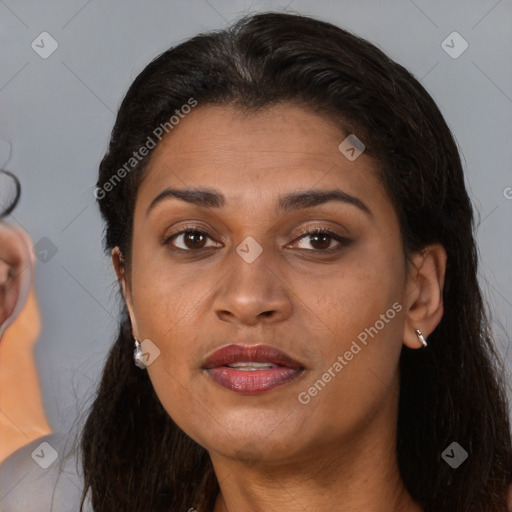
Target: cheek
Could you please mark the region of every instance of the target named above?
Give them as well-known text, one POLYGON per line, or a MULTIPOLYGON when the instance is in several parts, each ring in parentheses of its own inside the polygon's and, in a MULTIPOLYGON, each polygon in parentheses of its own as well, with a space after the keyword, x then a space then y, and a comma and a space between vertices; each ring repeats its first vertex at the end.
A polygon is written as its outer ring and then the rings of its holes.
MULTIPOLYGON (((132 287, 134 307, 137 321, 142 336, 165 342, 166 337, 194 308, 199 298, 199 288, 197 280, 191 275, 185 275, 182 266, 172 266, 161 250, 152 248, 148 242, 146 248, 133 256, 132 287)), ((144 246, 144 242, 140 242, 140 246, 144 246)))
MULTIPOLYGON (((394 253, 383 242, 377 241, 356 254, 353 259, 333 275, 328 284, 313 285, 314 295, 310 295, 309 304, 316 317, 320 319, 316 348, 321 354, 321 364, 312 373, 302 388, 302 403, 306 402, 312 418, 316 415, 328 416, 333 429, 343 425, 349 430, 354 426, 364 422, 397 385, 398 365, 402 344, 404 308, 403 303, 403 292, 405 284, 403 258, 397 249, 394 253)), ((304 292, 308 289, 304 281, 304 292)))
POLYGON ((296 278, 294 291, 307 305, 314 319, 329 343, 322 342, 322 350, 328 350, 331 358, 350 347, 352 341, 360 335, 360 339, 364 341, 368 328, 375 335, 374 327, 379 331, 379 336, 386 339, 396 339, 396 335, 401 332, 401 317, 398 313, 403 309, 403 291, 405 286, 403 257, 399 253, 400 245, 393 249, 381 239, 373 238, 345 258, 339 266, 333 266, 330 274, 320 279, 313 279, 308 275, 296 278))
POLYGON ((147 369, 151 381, 157 395, 165 410, 182 429, 188 433, 194 432, 193 426, 197 424, 204 425, 211 421, 207 413, 207 406, 198 395, 193 382, 198 370, 193 368, 201 346, 204 342, 199 334, 199 326, 197 320, 198 310, 204 292, 197 282, 182 283, 162 274, 158 279, 154 278, 142 280, 137 310, 137 319, 141 336, 151 339, 160 350, 160 355, 147 369))
POLYGON ((132 282, 133 297, 137 324, 141 338, 151 340, 160 350, 160 356, 148 369, 156 391, 168 412, 170 403, 184 410, 194 403, 194 399, 190 397, 191 381, 197 374, 201 355, 205 345, 205 335, 212 336, 212 331, 205 324, 213 318, 212 312, 208 310, 208 292, 218 280, 218 273, 201 272, 200 276, 194 264, 178 265, 172 263, 165 253, 154 250, 161 253, 157 257, 153 254, 141 252, 132 259, 139 265, 133 265, 132 282))

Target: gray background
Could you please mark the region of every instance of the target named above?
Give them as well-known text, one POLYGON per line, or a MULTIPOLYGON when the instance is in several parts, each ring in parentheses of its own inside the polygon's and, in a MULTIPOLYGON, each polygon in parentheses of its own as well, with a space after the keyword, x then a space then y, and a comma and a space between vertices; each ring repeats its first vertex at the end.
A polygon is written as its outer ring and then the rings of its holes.
POLYGON ((58 251, 45 262, 36 262, 36 286, 44 325, 36 350, 46 410, 54 431, 66 431, 91 397, 108 349, 116 333, 119 302, 114 274, 101 245, 103 229, 93 195, 98 165, 105 150, 118 106, 132 80, 155 55, 201 31, 220 28, 247 12, 286 9, 323 18, 368 39, 409 70, 421 81, 440 107, 459 144, 467 177, 468 188, 480 219, 477 233, 481 259, 480 276, 482 287, 492 309, 498 347, 507 360, 507 374, 511 376, 510 332, 512 328, 512 188, 512 58, 512 0, 436 1, 410 0, 376 1, 246 1, 242 0, 136 1, 75 0, 71 1, 0 0, 0 164, 19 175, 23 189, 22 200, 11 220, 25 228, 39 248, 48 248, 48 238, 58 251), (455 60, 444 51, 440 43, 455 30, 470 44, 467 50, 455 60), (30 46, 43 31, 49 32, 60 46, 48 59, 42 59, 30 46), (13 146, 8 155, 6 140, 13 146))

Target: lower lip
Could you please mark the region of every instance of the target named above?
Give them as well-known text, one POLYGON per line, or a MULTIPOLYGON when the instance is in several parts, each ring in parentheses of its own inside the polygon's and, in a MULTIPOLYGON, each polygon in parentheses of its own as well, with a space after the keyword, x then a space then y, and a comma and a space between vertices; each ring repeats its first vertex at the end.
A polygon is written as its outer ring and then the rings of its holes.
POLYGON ((245 371, 223 366, 224 367, 211 368, 205 370, 209 377, 218 384, 230 390, 243 394, 259 394, 273 389, 288 383, 294 380, 303 372, 302 368, 280 367, 264 370, 259 370, 245 371))

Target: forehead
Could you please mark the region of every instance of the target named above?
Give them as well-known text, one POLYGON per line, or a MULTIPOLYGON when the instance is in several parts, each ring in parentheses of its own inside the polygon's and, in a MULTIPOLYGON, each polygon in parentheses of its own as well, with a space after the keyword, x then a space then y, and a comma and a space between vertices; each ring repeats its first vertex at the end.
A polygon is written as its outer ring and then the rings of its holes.
POLYGON ((338 148, 348 135, 321 115, 294 105, 284 104, 255 112, 243 112, 232 106, 200 105, 181 119, 179 123, 156 147, 149 163, 147 174, 139 190, 137 203, 149 204, 165 187, 182 188, 201 186, 222 190, 228 201, 235 202, 245 200, 262 204, 263 200, 286 192, 310 189, 341 188, 349 194, 368 197, 384 195, 384 191, 374 172, 375 162, 363 153, 351 162, 338 148))

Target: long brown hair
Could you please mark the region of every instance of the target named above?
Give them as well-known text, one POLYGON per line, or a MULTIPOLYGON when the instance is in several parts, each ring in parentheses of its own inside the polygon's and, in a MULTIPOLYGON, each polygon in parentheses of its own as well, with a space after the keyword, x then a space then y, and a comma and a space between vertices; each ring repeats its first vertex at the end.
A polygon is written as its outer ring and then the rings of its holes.
MULTIPOLYGON (((280 13, 265 13, 243 18, 227 29, 199 35, 162 53, 135 78, 120 107, 107 151, 100 165, 98 190, 106 191, 97 198, 106 225, 105 250, 119 246, 129 265, 135 199, 152 152, 120 176, 119 170, 162 124, 193 97, 201 105, 211 104, 232 105, 252 111, 281 102, 292 102, 322 113, 347 133, 357 133, 366 145, 366 153, 379 163, 380 178, 398 213, 405 254, 437 241, 445 247, 448 257, 444 293, 445 316, 429 338, 429 349, 418 351, 403 348, 400 361, 401 383, 398 421, 397 456, 403 481, 412 497, 428 512, 506 512, 506 490, 512 479, 512 447, 505 389, 477 279, 477 257, 472 206, 465 187, 462 166, 454 139, 436 104, 419 82, 406 70, 369 42, 329 23, 302 16, 280 13), (470 454, 468 460, 454 470, 440 456, 454 440, 470 454)), ((219 488, 208 453, 177 426, 162 407, 146 373, 133 366, 133 341, 128 316, 123 308, 119 333, 108 357, 99 390, 86 422, 81 441, 85 483, 84 496, 89 491, 95 512, 132 511, 211 511, 219 488)))

